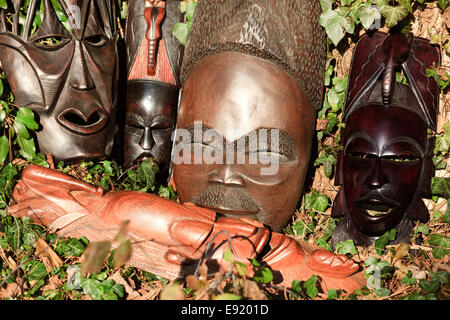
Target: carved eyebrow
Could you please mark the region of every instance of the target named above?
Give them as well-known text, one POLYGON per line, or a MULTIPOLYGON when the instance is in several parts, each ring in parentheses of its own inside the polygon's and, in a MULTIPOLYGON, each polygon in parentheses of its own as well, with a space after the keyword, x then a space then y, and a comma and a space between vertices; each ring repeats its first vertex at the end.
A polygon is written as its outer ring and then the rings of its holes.
POLYGON ((173 125, 173 118, 167 115, 156 115, 152 120, 152 125, 156 125, 166 123, 170 123, 168 124, 173 125))
MULTIPOLYGON (((419 153, 422 158, 424 156, 424 152, 422 148, 419 143, 410 137, 406 136, 399 136, 393 138, 389 140, 389 143, 383 146, 382 151, 380 154, 390 146, 396 143, 402 142, 407 143, 413 146, 419 153)), ((356 132, 351 135, 344 147, 344 153, 346 153, 348 145, 354 140, 358 138, 365 140, 371 144, 377 151, 378 153, 378 146, 375 140, 365 133, 360 132, 356 132)))
POLYGON ((409 144, 413 146, 418 152, 423 159, 425 153, 424 151, 418 142, 410 137, 406 136, 399 136, 390 140, 388 144, 383 148, 383 151, 392 145, 396 143, 400 143, 401 142, 409 144))
MULTIPOLYGON (((153 126, 168 122, 170 124, 168 125, 173 125, 173 121, 172 117, 165 115, 156 115, 152 120, 151 125, 153 126)), ((130 121, 135 122, 142 125, 145 125, 146 121, 145 120, 141 115, 134 113, 130 113, 126 115, 126 121, 130 121)))
POLYGON ((145 123, 144 118, 139 115, 135 113, 130 113, 126 115, 126 121, 132 121, 143 125, 145 123))
POLYGON ((368 142, 377 149, 377 144, 375 140, 365 133, 361 132, 355 132, 349 137, 344 147, 344 155, 347 151, 347 148, 352 141, 358 138, 365 140, 368 142))
MULTIPOLYGON (((276 150, 290 159, 294 158, 298 155, 297 149, 293 140, 285 131, 277 129, 267 128, 258 128, 235 140, 231 142, 237 145, 238 141, 242 141, 242 139, 246 139, 254 135, 259 136, 258 133, 259 130, 263 129, 267 130, 267 135, 266 146, 268 151, 276 151, 271 149, 271 130, 279 130, 279 150, 276 150)), ((205 132, 209 130, 213 131, 216 137, 221 137, 224 142, 227 141, 217 131, 213 129, 208 126, 202 124, 201 127, 202 133, 202 137, 205 132)), ((189 132, 191 138, 191 142, 201 142, 195 140, 195 133, 198 133, 194 130, 195 126, 191 125, 183 129, 189 132)), ((246 151, 248 151, 248 144, 246 144, 246 151)), ((205 141, 201 141, 202 143, 205 141)))

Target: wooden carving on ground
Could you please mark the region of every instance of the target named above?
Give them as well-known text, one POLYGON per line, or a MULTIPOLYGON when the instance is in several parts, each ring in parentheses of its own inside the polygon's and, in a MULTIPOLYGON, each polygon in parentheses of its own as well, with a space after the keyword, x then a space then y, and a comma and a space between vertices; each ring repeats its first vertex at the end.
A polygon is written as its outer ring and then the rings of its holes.
POLYGON ((192 274, 199 260, 204 256, 218 269, 228 270, 229 263, 222 258, 224 250, 231 247, 234 259, 247 265, 249 275, 253 274, 248 259, 257 258, 273 270, 275 283, 290 286, 293 280, 308 280, 313 274, 318 275, 323 289, 333 288, 346 290, 350 292, 363 286, 365 282, 362 273, 358 273, 359 266, 348 258, 317 247, 312 249, 310 244, 302 244, 282 234, 272 232, 261 224, 251 219, 232 219, 218 216, 212 211, 189 204, 182 205, 151 194, 132 191, 105 192, 101 187, 95 187, 54 170, 35 165, 30 165, 24 169, 21 179, 15 187, 13 196, 18 203, 8 209, 8 214, 20 217, 28 217, 63 236, 77 237, 84 236, 91 241, 113 240, 124 221, 128 221, 128 235, 132 243, 132 254, 128 264, 167 278, 172 279, 192 274))

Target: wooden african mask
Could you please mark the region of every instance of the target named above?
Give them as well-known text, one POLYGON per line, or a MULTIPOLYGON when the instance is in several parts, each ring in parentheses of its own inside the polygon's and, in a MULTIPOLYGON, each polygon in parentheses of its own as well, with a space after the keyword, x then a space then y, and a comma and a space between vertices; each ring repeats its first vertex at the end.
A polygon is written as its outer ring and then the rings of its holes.
POLYGON ((254 218, 278 231, 286 224, 295 209, 300 195, 308 164, 315 118, 314 111, 305 95, 292 78, 268 61, 239 53, 225 53, 218 55, 207 57, 193 70, 185 84, 179 111, 176 140, 172 156, 174 162, 173 179, 182 202, 192 202, 199 206, 206 207, 227 216, 254 218), (204 90, 209 82, 217 85, 204 90))
POLYGON ((425 223, 428 219, 428 211, 420 197, 428 195, 433 170, 432 153, 435 139, 428 137, 427 129, 436 130, 436 116, 439 100, 439 90, 434 80, 425 76, 425 70, 440 61, 439 50, 431 45, 428 40, 397 34, 389 35, 379 32, 370 37, 366 35, 361 38, 355 49, 349 81, 349 85, 344 113, 345 128, 343 132, 343 150, 339 155, 335 184, 342 186, 333 206, 332 216, 337 217, 344 215, 344 219, 336 227, 332 239, 334 244, 350 238, 360 245, 369 245, 391 228, 397 228, 397 241, 409 242, 415 219, 425 223), (408 81, 407 85, 395 82, 395 72, 402 69, 408 81))
POLYGON ((194 203, 228 217, 243 217, 255 219, 277 231, 284 227, 291 217, 300 198, 309 160, 315 121, 315 109, 319 105, 323 89, 323 71, 325 60, 325 38, 320 28, 302 28, 303 23, 315 23, 320 13, 320 7, 316 1, 295 1, 277 2, 265 0, 243 1, 205 1, 198 4, 187 44, 182 68, 183 90, 179 108, 175 141, 172 153, 173 169, 173 181, 181 201, 194 203))
POLYGON ((161 172, 167 178, 172 142, 172 134, 174 129, 179 95, 179 72, 182 56, 182 45, 172 36, 172 30, 175 23, 180 21, 179 6, 179 1, 162 1, 155 5, 143 0, 131 0, 129 4, 129 11, 127 19, 126 42, 128 58, 128 74, 126 104, 126 114, 124 136, 124 167, 130 167, 137 162, 152 157, 157 161, 161 172))
MULTIPOLYGON (((0 34, 0 57, 7 79, 16 98, 15 103, 22 107, 27 107, 37 112, 41 126, 37 132, 37 139, 41 153, 52 154, 56 160, 72 160, 107 156, 111 151, 114 139, 117 83, 118 78, 115 17, 115 2, 106 0, 59 0, 58 2, 68 19, 71 31, 67 30, 57 17, 51 0, 30 0, 23 32, 19 32, 18 23, 11 31, 7 31, 4 23, 0 23, 4 27, 0 34), (31 35, 32 25, 41 2, 43 1, 44 13, 41 26, 31 35)), ((18 19, 18 9, 23 1, 16 1, 17 7, 12 19, 18 19)))

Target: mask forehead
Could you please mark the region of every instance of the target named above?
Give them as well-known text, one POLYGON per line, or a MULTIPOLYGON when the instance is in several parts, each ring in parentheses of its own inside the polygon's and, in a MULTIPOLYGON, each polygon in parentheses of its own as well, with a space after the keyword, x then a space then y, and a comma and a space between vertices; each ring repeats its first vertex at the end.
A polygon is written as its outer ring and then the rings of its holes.
POLYGON ((293 139, 298 148, 306 138, 304 131, 308 132, 314 117, 313 109, 305 96, 291 77, 270 63, 261 59, 237 53, 228 53, 206 58, 194 69, 186 83, 180 106, 178 121, 178 128, 184 128, 192 125, 197 121, 215 130, 230 143, 261 127, 272 128, 286 131, 293 139))
POLYGON ((416 114, 404 108, 391 106, 382 106, 371 105, 360 108, 356 111, 348 118, 344 132, 344 148, 353 140, 358 137, 367 140, 374 149, 380 154, 393 143, 402 142, 410 143, 419 149, 420 153, 425 154, 427 135, 427 127, 423 120, 416 114))

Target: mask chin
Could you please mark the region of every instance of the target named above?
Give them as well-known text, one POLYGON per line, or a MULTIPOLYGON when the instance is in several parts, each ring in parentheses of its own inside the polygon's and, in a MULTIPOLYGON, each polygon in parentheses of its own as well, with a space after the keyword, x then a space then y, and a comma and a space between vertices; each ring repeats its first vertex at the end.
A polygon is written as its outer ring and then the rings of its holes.
MULTIPOLYGON (((344 217, 337 225, 333 233, 331 241, 333 248, 340 242, 350 239, 354 240, 356 245, 365 246, 370 246, 380 237, 371 235, 361 232, 361 228, 357 226, 353 220, 346 204, 343 189, 338 192, 332 210, 332 217, 335 218, 344 217)), ((406 243, 410 243, 410 238, 414 228, 414 223, 417 219, 422 222, 427 222, 429 217, 428 210, 420 196, 416 193, 413 198, 406 211, 404 212, 400 221, 395 227, 397 230, 397 235, 394 243, 398 243, 402 242, 406 243), (425 221, 418 217, 426 217, 425 221)), ((380 236, 391 229, 387 228, 381 232, 380 236)))

